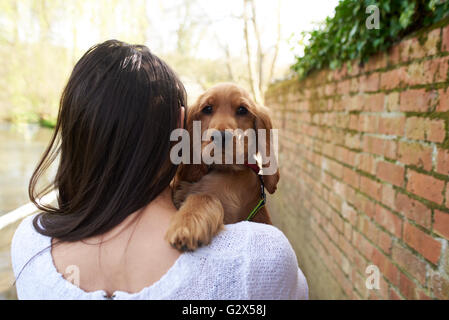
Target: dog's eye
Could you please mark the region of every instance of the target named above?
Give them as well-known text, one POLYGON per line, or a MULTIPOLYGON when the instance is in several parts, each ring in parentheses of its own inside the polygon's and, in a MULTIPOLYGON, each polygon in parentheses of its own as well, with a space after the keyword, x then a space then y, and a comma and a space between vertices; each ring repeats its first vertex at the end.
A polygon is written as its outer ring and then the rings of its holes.
POLYGON ((213 109, 212 110, 212 106, 208 105, 209 106, 205 106, 202 110, 202 113, 207 114, 211 114, 213 109))
POLYGON ((248 112, 247 108, 243 106, 239 106, 237 109, 236 113, 238 114, 236 115, 246 115, 248 112))

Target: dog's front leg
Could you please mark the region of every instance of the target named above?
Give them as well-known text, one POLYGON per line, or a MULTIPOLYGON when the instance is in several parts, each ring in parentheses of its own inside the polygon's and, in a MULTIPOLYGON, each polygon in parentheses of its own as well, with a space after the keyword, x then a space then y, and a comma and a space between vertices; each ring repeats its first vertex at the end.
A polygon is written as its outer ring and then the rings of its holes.
POLYGON ((214 236, 223 228, 223 223, 224 211, 220 200, 213 196, 205 194, 189 194, 177 212, 172 219, 169 227, 165 236, 171 245, 181 251, 191 251, 203 245, 209 244, 214 236))

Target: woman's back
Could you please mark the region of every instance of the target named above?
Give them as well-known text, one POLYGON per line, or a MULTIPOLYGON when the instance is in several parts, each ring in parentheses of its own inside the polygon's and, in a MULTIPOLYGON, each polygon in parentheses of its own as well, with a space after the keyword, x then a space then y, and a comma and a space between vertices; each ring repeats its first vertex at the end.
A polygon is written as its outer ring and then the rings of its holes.
MULTIPOLYGON (((276 227, 250 222, 242 222, 228 226, 215 238, 211 244, 196 251, 183 253, 176 258, 173 264, 157 281, 133 293, 117 290, 112 295, 112 299, 308 299, 308 288, 304 276, 298 267, 295 255, 286 237, 276 227)), ((107 299, 108 297, 105 290, 86 291, 69 282, 69 278, 65 279, 55 266, 49 246, 51 245, 51 239, 36 232, 32 224, 33 217, 27 217, 21 224, 14 235, 11 254, 14 273, 18 278, 16 285, 19 299, 107 299)), ((68 272, 75 276, 77 270, 72 267, 68 272)), ((77 261, 81 262, 84 257, 80 256, 77 261)), ((82 270, 78 270, 82 279, 82 270)), ((127 273, 132 275, 132 269, 127 273)), ((109 268, 105 263, 104 268, 109 268)))

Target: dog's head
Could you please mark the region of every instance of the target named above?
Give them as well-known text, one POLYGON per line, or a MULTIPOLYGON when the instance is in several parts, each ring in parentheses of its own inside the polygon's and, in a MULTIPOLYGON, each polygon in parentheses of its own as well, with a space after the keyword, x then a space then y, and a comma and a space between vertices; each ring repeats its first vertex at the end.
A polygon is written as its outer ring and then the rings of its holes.
POLYGON ((256 150, 259 151, 263 168, 275 167, 274 172, 263 176, 265 185, 268 192, 273 193, 276 189, 279 178, 279 172, 277 165, 276 158, 271 149, 272 144, 270 131, 273 127, 268 113, 268 109, 255 103, 246 90, 232 83, 221 83, 204 92, 188 110, 186 125, 191 137, 194 129, 194 121, 201 123, 201 136, 206 137, 206 141, 202 141, 201 146, 204 156, 205 148, 209 148, 206 153, 215 156, 214 152, 220 151, 218 156, 221 160, 222 165, 235 165, 241 159, 246 163, 251 162, 250 158, 256 156, 256 150), (259 135, 260 131, 264 131, 265 137, 259 135))

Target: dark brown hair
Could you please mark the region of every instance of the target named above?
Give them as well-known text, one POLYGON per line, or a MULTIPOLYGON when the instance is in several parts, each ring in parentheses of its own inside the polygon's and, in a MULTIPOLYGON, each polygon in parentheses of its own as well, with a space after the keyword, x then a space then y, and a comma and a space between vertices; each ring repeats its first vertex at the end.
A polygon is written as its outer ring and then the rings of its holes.
POLYGON ((29 186, 29 198, 42 211, 33 220, 34 227, 39 233, 65 241, 76 241, 107 232, 116 226, 132 213, 144 207, 168 187, 178 167, 170 162, 170 132, 179 126, 181 106, 186 106, 186 94, 182 83, 168 65, 151 53, 147 47, 139 45, 131 45, 115 40, 110 40, 90 48, 77 63, 62 94, 55 132, 47 149, 32 176, 29 186), (59 164, 54 181, 37 192, 37 183, 42 175, 59 156, 59 164), (54 189, 57 193, 57 206, 39 204, 37 199, 54 189))

